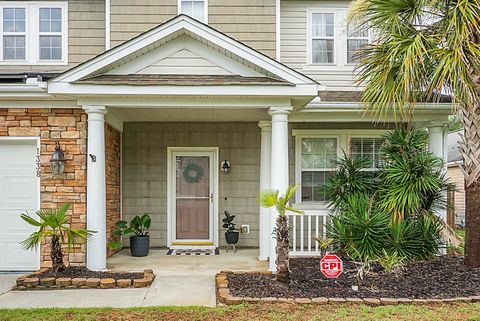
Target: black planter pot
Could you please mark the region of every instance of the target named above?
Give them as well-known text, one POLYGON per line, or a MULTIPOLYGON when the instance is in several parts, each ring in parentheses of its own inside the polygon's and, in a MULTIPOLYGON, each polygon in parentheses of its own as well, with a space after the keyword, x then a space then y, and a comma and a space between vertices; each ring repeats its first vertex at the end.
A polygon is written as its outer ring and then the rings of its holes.
POLYGON ((236 244, 238 241, 239 237, 239 233, 238 231, 234 231, 232 232, 225 232, 225 236, 227 244, 236 244))
POLYGON ((150 237, 151 236, 148 235, 144 236, 131 236, 130 239, 130 247, 131 255, 135 257, 143 257, 148 255, 149 254, 150 242, 150 237))

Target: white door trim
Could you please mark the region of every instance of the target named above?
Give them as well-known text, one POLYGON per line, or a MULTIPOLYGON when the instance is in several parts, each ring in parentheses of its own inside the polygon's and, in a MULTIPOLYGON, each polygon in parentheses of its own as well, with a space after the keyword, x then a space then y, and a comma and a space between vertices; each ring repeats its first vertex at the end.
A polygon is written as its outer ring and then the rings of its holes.
MULTIPOLYGON (((36 211, 40 210, 41 206, 41 182, 40 178, 41 174, 40 149, 40 137, 30 137, 8 136, 0 136, 0 141, 33 141, 36 145, 36 158, 37 156, 36 162, 39 166, 37 170, 38 174, 36 180, 37 190, 37 194, 36 211)), ((37 257, 35 270, 40 270, 40 265, 41 253, 40 248, 31 250, 36 252, 36 257, 37 257)), ((19 214, 19 220, 20 218, 20 212, 19 214)), ((34 213, 29 213, 32 214, 34 213)))
MULTIPOLYGON (((179 154, 187 156, 207 156, 205 155, 211 156, 211 174, 211 189, 213 192, 213 203, 211 207, 210 218, 210 241, 214 245, 194 245, 195 249, 196 248, 215 248, 219 246, 218 237, 219 232, 218 213, 219 166, 218 162, 219 158, 219 147, 167 147, 167 246, 170 248, 192 248, 192 245, 172 245, 175 241, 176 222, 175 207, 175 181, 176 173, 174 170, 176 166, 174 159, 179 154)), ((187 240, 193 243, 197 240, 187 240)), ((198 240, 198 242, 205 242, 205 240, 198 240)))

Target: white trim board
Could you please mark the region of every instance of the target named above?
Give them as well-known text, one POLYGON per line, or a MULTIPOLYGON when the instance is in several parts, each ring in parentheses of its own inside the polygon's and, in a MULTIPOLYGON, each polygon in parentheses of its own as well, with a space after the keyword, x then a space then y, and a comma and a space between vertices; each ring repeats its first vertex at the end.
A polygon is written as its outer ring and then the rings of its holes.
POLYGON ((219 206, 218 202, 219 194, 219 147, 167 147, 167 246, 170 248, 215 248, 219 246, 219 234, 218 211, 219 206), (174 211, 175 207, 175 171, 176 165, 173 158, 177 155, 194 156, 211 156, 211 162, 210 166, 211 174, 210 190, 213 192, 213 198, 210 210, 210 222, 209 230, 210 236, 209 240, 176 240, 175 237, 176 220, 174 211), (192 245, 179 244, 174 245, 175 242, 182 242, 187 243, 191 241, 192 245), (214 243, 211 245, 197 245, 194 243, 203 243, 208 242, 214 243))

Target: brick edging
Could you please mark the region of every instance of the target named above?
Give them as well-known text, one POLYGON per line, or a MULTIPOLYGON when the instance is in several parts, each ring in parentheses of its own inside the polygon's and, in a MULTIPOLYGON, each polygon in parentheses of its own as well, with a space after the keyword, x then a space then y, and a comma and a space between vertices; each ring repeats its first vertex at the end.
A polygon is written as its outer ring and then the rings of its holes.
POLYGON ((254 303, 258 302, 271 303, 283 303, 306 304, 316 304, 320 305, 325 304, 342 304, 346 303, 351 304, 365 304, 373 306, 386 305, 409 304, 433 304, 459 302, 480 302, 480 296, 461 297, 444 299, 420 299, 398 298, 329 298, 325 297, 311 298, 286 298, 266 297, 262 298, 248 297, 237 297, 232 295, 228 286, 228 275, 235 274, 271 274, 271 272, 242 272, 222 271, 215 276, 217 303, 221 304, 230 305, 245 303, 254 303))
MULTIPOLYGON (((38 271, 30 274, 21 276, 16 279, 16 285, 11 289, 15 291, 36 290, 48 290, 71 289, 86 289, 97 288, 101 289, 124 288, 128 288, 132 287, 137 288, 148 287, 153 283, 155 276, 152 269, 145 269, 143 272, 145 276, 141 279, 120 279, 116 280, 112 278, 56 278, 52 277, 40 278, 37 276, 49 269, 43 268, 38 271)), ((111 272, 121 274, 127 272, 111 272)))

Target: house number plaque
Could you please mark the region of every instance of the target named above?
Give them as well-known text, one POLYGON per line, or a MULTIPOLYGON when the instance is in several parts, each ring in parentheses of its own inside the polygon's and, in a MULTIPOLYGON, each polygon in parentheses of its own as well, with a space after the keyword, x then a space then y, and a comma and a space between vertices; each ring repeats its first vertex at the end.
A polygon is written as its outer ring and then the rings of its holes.
POLYGON ((36 176, 39 177, 41 176, 40 158, 39 148, 37 148, 37 152, 35 156, 35 164, 36 176))

